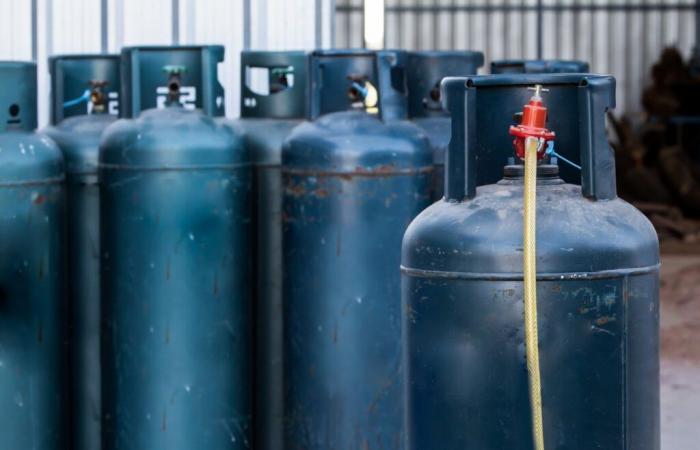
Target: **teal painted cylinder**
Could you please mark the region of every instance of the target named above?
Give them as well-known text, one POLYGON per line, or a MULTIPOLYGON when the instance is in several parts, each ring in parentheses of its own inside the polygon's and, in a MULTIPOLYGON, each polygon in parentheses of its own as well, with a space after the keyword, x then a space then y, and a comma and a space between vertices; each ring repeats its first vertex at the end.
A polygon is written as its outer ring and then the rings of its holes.
POLYGON ((72 448, 79 450, 96 450, 100 448, 101 397, 100 342, 99 211, 99 191, 97 165, 100 139, 104 130, 116 120, 120 76, 118 55, 65 55, 50 58, 52 119, 55 125, 42 130, 61 148, 66 166, 67 214, 69 332, 71 372, 70 376, 71 424, 72 448))
POLYGON ((36 67, 34 63, 2 62, 0 66, 0 84, 13 87, 0 92, 0 228, 0 363, 0 407, 3 411, 0 423, 0 448, 50 450, 68 448, 66 387, 66 353, 64 274, 65 265, 63 161, 60 150, 51 140, 34 132, 36 125, 36 67))
MULTIPOLYGON (((251 241, 251 170, 241 136, 232 126, 200 112, 183 108, 170 92, 165 108, 142 111, 138 118, 118 120, 105 131, 100 148, 101 265, 103 310, 102 359, 103 375, 103 446, 106 450, 129 448, 159 450, 220 449, 248 449, 252 443, 251 241)), ((163 59, 141 66, 142 73, 159 73, 167 86, 179 81, 162 73, 163 59)), ((132 84, 139 80, 124 78, 123 92, 136 92, 132 84)), ((166 59, 165 65, 176 65, 166 59)))
POLYGON ((246 146, 254 165, 254 188, 255 278, 255 337, 256 345, 255 430, 256 448, 263 450, 280 450, 284 448, 283 312, 282 283, 283 279, 282 258, 282 178, 281 174, 282 144, 293 128, 304 119, 306 104, 308 55, 304 52, 278 52, 246 51, 241 53, 241 118, 238 123, 244 132, 246 146))

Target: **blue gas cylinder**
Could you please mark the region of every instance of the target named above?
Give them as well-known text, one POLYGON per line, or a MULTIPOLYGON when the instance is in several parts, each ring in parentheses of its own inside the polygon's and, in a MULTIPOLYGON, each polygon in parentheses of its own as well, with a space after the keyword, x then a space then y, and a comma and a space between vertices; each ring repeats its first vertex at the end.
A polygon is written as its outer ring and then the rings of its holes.
POLYGON ((499 182, 477 187, 483 155, 512 146, 508 130, 491 127, 495 123, 514 123, 510 110, 486 107, 506 93, 494 93, 493 86, 509 84, 510 95, 530 97, 527 85, 553 83, 545 97, 552 118, 570 123, 569 127, 549 128, 581 156, 579 184, 566 184, 558 175, 558 166, 546 162, 538 167, 536 203, 537 225, 537 299, 544 443, 550 449, 659 449, 659 311, 659 244, 653 227, 643 214, 616 196, 614 156, 605 136, 605 112, 614 105, 614 80, 611 76, 579 75, 531 75, 525 84, 503 76, 453 78, 442 81, 445 105, 452 115, 453 126, 447 161, 445 198, 425 210, 411 223, 404 237, 402 256, 402 285, 405 362, 407 375, 409 450, 439 447, 444 450, 479 449, 533 449, 523 320, 523 165, 508 165, 499 182), (573 108, 557 110, 557 103, 548 99, 571 89, 573 108))
POLYGON ((0 90, 0 319, 0 406, 3 412, 0 421, 0 448, 50 450, 68 448, 68 417, 69 405, 66 391, 68 352, 66 323, 68 319, 64 292, 66 263, 64 166, 61 152, 54 142, 34 131, 37 125, 37 75, 35 62, 0 62, 0 83, 7 88, 0 90))
POLYGON ((217 112, 215 98, 221 94, 216 83, 216 65, 223 57, 223 48, 217 46, 122 50, 123 85, 121 98, 128 99, 126 114, 134 118, 117 121, 104 132, 99 157, 101 218, 103 410, 103 447, 108 450, 132 447, 151 450, 246 449, 252 446, 252 403, 251 198, 251 170, 241 135, 233 126, 209 116, 217 112), (161 86, 166 86, 165 100, 160 102, 161 86), (140 111, 138 105, 150 105, 155 108, 140 111))
POLYGON ((432 155, 427 139, 419 127, 407 121, 405 83, 406 53, 397 51, 316 51, 311 56, 310 120, 296 127, 283 146, 283 233, 284 295, 285 442, 292 448, 315 449, 404 448, 403 408, 403 381, 399 271, 401 234, 411 219, 429 204, 432 173, 432 155))

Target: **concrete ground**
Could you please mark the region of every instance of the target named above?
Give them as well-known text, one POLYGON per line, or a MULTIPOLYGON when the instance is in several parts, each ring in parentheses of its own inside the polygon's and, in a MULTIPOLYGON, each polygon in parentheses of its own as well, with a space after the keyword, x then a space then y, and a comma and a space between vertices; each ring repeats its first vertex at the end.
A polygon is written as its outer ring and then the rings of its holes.
POLYGON ((700 254, 690 255, 668 254, 662 253, 661 280, 661 430, 662 450, 690 450, 700 448, 700 367, 700 254))

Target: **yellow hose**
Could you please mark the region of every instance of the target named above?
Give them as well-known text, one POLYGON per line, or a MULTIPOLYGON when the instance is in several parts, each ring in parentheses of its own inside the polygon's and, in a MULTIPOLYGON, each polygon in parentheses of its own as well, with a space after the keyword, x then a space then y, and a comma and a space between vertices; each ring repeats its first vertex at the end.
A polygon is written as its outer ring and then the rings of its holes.
POLYGON ((524 312, 526 352, 529 383, 533 438, 535 450, 544 450, 544 439, 538 342, 537 300, 536 285, 536 193, 537 171, 537 153, 539 142, 537 138, 527 138, 525 142, 524 187, 524 224, 523 231, 524 253, 524 312))

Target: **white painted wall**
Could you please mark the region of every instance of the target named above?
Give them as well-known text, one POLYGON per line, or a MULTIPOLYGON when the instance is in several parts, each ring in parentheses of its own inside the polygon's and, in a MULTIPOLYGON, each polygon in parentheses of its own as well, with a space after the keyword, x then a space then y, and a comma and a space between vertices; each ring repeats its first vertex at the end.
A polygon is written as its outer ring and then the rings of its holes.
MULTIPOLYGON (((172 44, 174 35, 172 5, 178 4, 179 44, 223 44, 226 48, 225 62, 220 68, 219 77, 226 90, 227 116, 236 117, 239 111, 239 55, 244 46, 244 0, 123 0, 107 0, 107 37, 106 48, 111 52, 118 52, 123 45, 172 44)), ((38 66, 39 106, 39 123, 41 127, 48 123, 49 93, 48 56, 57 54, 98 52, 102 49, 101 0, 36 0, 37 35, 35 56, 38 66)), ((278 50, 291 49, 311 49, 318 46, 329 47, 331 40, 332 0, 250 0, 250 48, 278 50), (317 8, 321 15, 317 25, 317 8)), ((0 0, 0 60, 32 60, 32 0, 0 0)))

